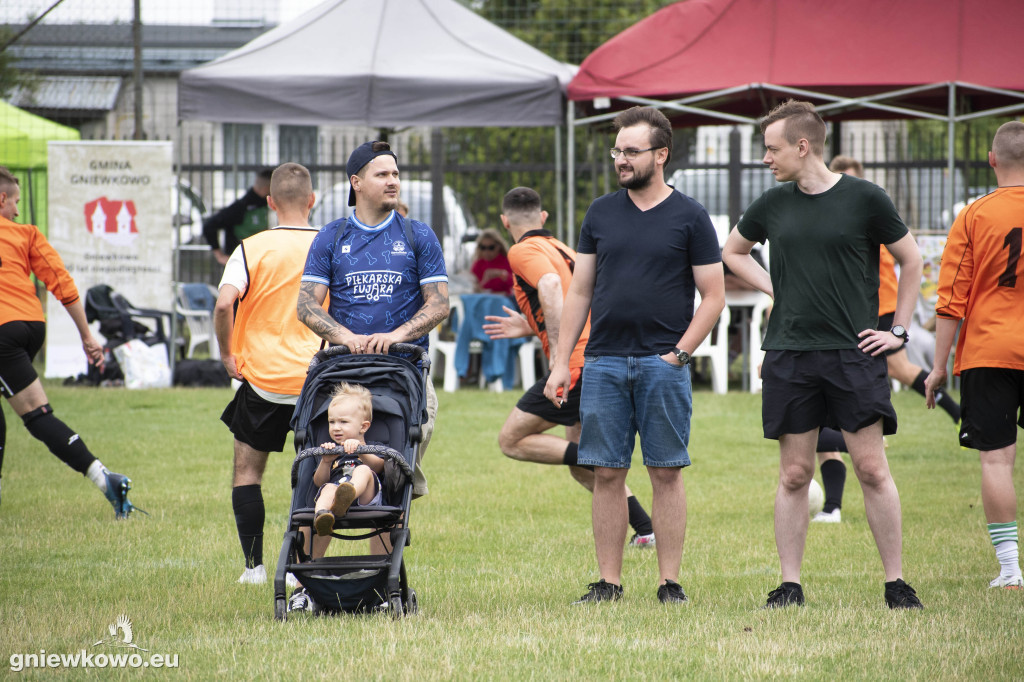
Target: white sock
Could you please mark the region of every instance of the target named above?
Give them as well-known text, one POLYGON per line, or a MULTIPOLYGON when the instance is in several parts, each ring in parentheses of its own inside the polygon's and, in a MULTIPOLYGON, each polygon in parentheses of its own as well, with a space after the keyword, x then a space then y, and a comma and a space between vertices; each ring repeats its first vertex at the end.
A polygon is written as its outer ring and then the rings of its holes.
POLYGON ((89 467, 85 475, 103 492, 106 493, 107 489, 106 473, 109 472, 97 458, 89 467))
POLYGON ((1018 542, 1007 541, 995 546, 996 556, 1000 563, 1002 577, 1016 577, 1022 575, 1019 563, 1018 546, 1018 542))

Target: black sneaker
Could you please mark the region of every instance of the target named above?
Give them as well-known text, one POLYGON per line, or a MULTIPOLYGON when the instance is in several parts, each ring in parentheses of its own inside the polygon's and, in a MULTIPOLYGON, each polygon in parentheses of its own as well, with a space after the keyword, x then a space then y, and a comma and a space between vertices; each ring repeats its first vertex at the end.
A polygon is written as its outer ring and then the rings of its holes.
POLYGON ((684 603, 688 602, 688 598, 679 584, 670 580, 666 580, 665 584, 659 586, 657 592, 657 597, 661 603, 684 603))
POLYGON ((800 583, 782 582, 779 587, 769 593, 766 604, 763 608, 767 609, 776 608, 781 608, 792 605, 798 605, 802 606, 804 603, 804 597, 800 583))
POLYGON ((917 597, 914 589, 901 579, 897 579, 894 583, 886 583, 886 587, 884 596, 886 603, 890 609, 924 609, 923 605, 917 597))
POLYGON ((588 584, 588 592, 573 604, 582 604, 605 601, 615 601, 620 599, 623 593, 623 588, 619 585, 606 582, 603 578, 598 582, 588 584))
POLYGON ((315 605, 313 600, 304 587, 300 587, 294 590, 287 604, 287 612, 304 611, 313 611, 315 605))

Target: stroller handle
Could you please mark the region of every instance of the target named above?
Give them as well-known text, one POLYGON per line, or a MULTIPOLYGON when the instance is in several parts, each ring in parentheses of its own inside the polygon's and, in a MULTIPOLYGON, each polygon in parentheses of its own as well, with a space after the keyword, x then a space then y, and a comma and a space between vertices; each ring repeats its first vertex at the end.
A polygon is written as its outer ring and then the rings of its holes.
MULTIPOLYGON (((354 454, 372 454, 387 460, 392 460, 407 476, 412 477, 413 473, 411 468, 402 455, 392 448, 383 445, 363 444, 356 448, 354 454)), ((347 454, 342 447, 329 448, 319 447, 305 448, 298 453, 293 463, 291 473, 291 485, 293 490, 296 486, 298 481, 298 471, 299 463, 307 458, 329 455, 342 455, 347 454)))
MULTIPOLYGON (((395 343, 390 346, 388 354, 398 354, 411 356, 410 359, 414 364, 422 360, 427 353, 425 349, 418 345, 405 343, 395 343)), ((349 349, 346 345, 329 346, 328 348, 317 351, 310 364, 310 369, 326 359, 337 356, 351 354, 349 349)))

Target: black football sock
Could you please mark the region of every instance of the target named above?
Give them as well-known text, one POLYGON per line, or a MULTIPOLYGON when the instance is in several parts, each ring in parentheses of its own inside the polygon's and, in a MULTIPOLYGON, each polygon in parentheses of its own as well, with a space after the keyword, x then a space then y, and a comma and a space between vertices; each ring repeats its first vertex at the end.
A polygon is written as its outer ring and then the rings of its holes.
POLYGON ((637 499, 635 495, 631 495, 627 500, 630 525, 638 535, 650 535, 653 531, 653 525, 650 517, 641 504, 637 499))
POLYGON ((232 500, 238 534, 245 558, 247 568, 253 568, 263 563, 263 530, 265 518, 265 509, 260 484, 251 484, 232 488, 232 500))
POLYGON ((31 435, 45 444, 51 452, 74 470, 86 475, 90 466, 96 459, 86 446, 78 434, 73 431, 63 422, 55 417, 49 403, 26 414, 22 418, 31 435))
POLYGON ((582 465, 578 464, 578 444, 570 441, 567 445, 563 458, 563 464, 569 466, 575 466, 593 471, 593 467, 588 465, 582 465))
POLYGON ((2 477, 2 470, 3 460, 6 443, 6 421, 2 409, 0 409, 0 477, 2 477))
POLYGON ((823 511, 829 513, 841 507, 846 475, 845 463, 840 460, 826 460, 820 465, 825 496, 823 511))

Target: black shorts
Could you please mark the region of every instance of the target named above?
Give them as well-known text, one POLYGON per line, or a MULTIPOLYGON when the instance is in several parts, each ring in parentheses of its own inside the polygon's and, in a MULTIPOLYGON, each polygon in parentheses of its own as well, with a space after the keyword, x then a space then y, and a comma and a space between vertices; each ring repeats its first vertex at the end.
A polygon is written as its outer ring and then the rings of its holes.
POLYGON ((822 427, 855 432, 882 419, 884 435, 896 433, 896 414, 890 400, 890 388, 885 359, 881 355, 873 357, 857 349, 836 350, 808 351, 771 350, 766 352, 762 370, 762 409, 764 438, 777 439, 784 434, 798 434, 822 427))
POLYGON ((539 380, 525 392, 515 406, 522 411, 541 418, 549 422, 566 426, 572 426, 580 422, 580 400, 582 380, 582 374, 576 383, 570 390, 567 402, 560 408, 556 407, 543 393, 549 374, 539 380))
POLYGON ((961 371, 961 411, 960 442, 962 446, 983 451, 997 450, 1016 443, 1018 425, 1024 429, 1024 370, 1001 368, 973 368, 961 371))
POLYGON ((0 326, 0 394, 10 397, 25 389, 39 377, 31 363, 44 343, 46 327, 44 322, 11 321, 0 326))
POLYGON ((290 422, 295 409, 294 405, 281 404, 269 402, 257 394, 247 382, 243 382, 222 414, 221 419, 229 428, 235 439, 261 452, 283 451, 290 428, 290 422))
MULTIPOLYGON (((879 316, 876 329, 879 330, 888 331, 892 329, 895 312, 891 312, 879 316)), ((906 347, 906 342, 902 345, 894 349, 885 351, 882 355, 886 356, 891 356, 905 349, 906 347)))

